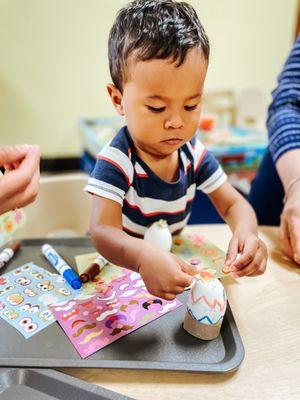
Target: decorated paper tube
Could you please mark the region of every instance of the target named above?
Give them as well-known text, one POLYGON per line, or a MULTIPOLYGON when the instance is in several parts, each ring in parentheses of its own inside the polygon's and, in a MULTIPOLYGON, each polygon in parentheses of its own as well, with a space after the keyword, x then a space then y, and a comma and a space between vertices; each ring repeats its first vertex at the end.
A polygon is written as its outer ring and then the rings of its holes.
POLYGON ((219 335, 226 309, 227 299, 224 287, 218 279, 204 280, 202 278, 195 280, 190 291, 187 303, 187 308, 183 326, 184 329, 193 336, 203 340, 210 340, 214 339, 219 335))

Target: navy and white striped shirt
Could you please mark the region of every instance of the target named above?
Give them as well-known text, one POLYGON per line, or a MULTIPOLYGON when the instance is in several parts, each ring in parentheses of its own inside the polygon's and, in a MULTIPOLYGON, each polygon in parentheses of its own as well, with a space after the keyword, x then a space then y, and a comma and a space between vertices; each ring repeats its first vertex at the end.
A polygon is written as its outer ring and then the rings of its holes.
POLYGON ((180 166, 179 179, 175 182, 167 182, 158 177, 141 158, 137 156, 133 142, 127 128, 123 127, 115 136, 110 143, 106 145, 98 155, 96 164, 85 190, 90 193, 116 201, 122 206, 122 222, 124 231, 135 236, 143 237, 147 226, 160 219, 166 219, 172 234, 184 228, 189 218, 193 200, 195 196, 195 190, 199 189, 208 194, 220 187, 226 181, 226 176, 214 156, 206 150, 200 142, 194 138, 179 149, 179 160, 180 166))
POLYGON ((268 120, 267 123, 269 135, 269 147, 274 163, 286 152, 291 150, 300 148, 300 37, 299 35, 295 43, 282 71, 278 79, 278 87, 272 92, 273 100, 269 108, 268 120))

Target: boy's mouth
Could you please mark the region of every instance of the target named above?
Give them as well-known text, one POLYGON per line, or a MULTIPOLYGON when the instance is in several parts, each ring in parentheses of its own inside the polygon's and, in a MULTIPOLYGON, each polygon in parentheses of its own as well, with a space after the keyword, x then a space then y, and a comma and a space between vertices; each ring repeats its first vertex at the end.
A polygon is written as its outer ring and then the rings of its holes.
POLYGON ((176 145, 180 144, 183 140, 178 138, 169 138, 171 139, 163 140, 162 143, 170 145, 176 145))

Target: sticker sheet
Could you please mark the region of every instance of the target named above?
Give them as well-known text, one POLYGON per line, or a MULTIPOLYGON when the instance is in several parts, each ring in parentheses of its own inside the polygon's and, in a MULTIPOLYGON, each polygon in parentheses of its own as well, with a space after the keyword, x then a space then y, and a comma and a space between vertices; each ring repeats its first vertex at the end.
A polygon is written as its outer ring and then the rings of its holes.
POLYGON ((192 232, 173 237, 172 253, 183 259, 187 262, 201 268, 203 272, 202 278, 205 278, 206 273, 208 279, 215 278, 221 278, 229 274, 229 271, 224 267, 225 257, 225 253, 215 245, 208 241, 202 236, 195 232, 192 232))
POLYGON ((168 301, 153 297, 146 289, 143 281, 138 273, 126 270, 125 274, 111 282, 108 290, 97 294, 85 300, 72 300, 62 304, 49 306, 59 323, 82 358, 85 358, 90 355, 131 332, 169 312, 182 305, 178 300, 168 301))
POLYGON ((25 212, 21 209, 16 209, 12 211, 10 211, 2 215, 0 215, 0 246, 4 245, 6 243, 10 240, 11 240, 15 231, 20 228, 23 227, 26 221, 26 217, 25 212))
POLYGON ((49 304, 64 302, 74 297, 79 295, 79 291, 71 288, 60 275, 50 272, 32 263, 28 263, 6 274, 0 276, 0 316, 11 325, 17 329, 25 338, 29 338, 55 321, 55 317, 48 308, 49 304))

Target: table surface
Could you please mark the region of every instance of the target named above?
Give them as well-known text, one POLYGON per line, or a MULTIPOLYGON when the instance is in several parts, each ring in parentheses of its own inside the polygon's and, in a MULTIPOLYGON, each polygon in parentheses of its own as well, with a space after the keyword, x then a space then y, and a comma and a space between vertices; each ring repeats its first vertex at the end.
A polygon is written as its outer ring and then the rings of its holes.
MULTIPOLYGON (((245 359, 237 371, 226 374, 207 374, 171 371, 159 371, 96 369, 63 369, 62 371, 91 383, 100 385, 139 400, 155 400, 178 399, 193 400, 201 398, 214 400, 222 396, 222 400, 259 399, 285 400, 300 399, 300 268, 283 256, 278 247, 277 228, 269 227, 260 227, 260 235, 267 245, 269 250, 269 260, 267 269, 264 275, 256 278, 241 278, 235 281, 230 277, 223 279, 229 301, 245 347, 245 359), (216 388, 220 394, 216 396, 216 388)), ((228 242, 231 236, 229 228, 224 224, 194 226, 190 227, 213 242, 226 252, 228 242)))

